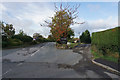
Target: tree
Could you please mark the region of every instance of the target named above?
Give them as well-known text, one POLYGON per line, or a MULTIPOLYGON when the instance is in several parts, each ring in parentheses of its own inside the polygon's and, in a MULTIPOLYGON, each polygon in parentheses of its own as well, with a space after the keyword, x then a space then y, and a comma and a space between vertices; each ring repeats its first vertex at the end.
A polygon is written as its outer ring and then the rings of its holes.
POLYGON ((15 32, 15 27, 14 29, 12 24, 7 24, 5 23, 4 25, 4 22, 0 22, 2 29, 2 35, 7 36, 7 38, 12 38, 10 37, 14 36, 15 32))
POLYGON ((74 32, 70 27, 67 33, 68 35, 67 36, 69 41, 71 38, 71 36, 74 36, 74 32))
POLYGON ((48 40, 51 41, 55 41, 54 37, 52 35, 48 35, 48 40))
POLYGON ((43 42, 47 42, 48 40, 38 33, 34 33, 33 36, 33 40, 40 43, 43 42))
POLYGON ((54 17, 50 18, 52 19, 52 22, 44 21, 48 24, 46 25, 51 28, 50 32, 51 32, 56 41, 59 42, 61 37, 68 38, 70 38, 71 34, 72 36, 74 32, 71 30, 70 25, 77 24, 83 24, 81 23, 75 22, 74 19, 76 19, 78 17, 78 13, 77 10, 79 7, 79 5, 74 6, 74 10, 73 8, 70 8, 70 5, 66 5, 63 9, 63 7, 61 3, 60 8, 58 8, 55 4, 55 13, 54 17))
POLYGON ((18 39, 22 41, 23 42, 27 43, 28 42, 32 42, 32 40, 33 40, 31 36, 28 36, 28 35, 23 32, 25 31, 20 30, 18 34, 13 36, 12 38, 14 39, 18 39))
POLYGON ((84 31, 80 37, 80 41, 83 43, 91 43, 91 40, 90 33, 87 29, 85 32, 84 31))
POLYGON ((26 35, 23 30, 20 30, 18 35, 26 36, 24 35, 26 35))
POLYGON ((34 33, 33 36, 34 41, 35 40, 40 40, 38 39, 43 38, 43 36, 38 33, 34 33))

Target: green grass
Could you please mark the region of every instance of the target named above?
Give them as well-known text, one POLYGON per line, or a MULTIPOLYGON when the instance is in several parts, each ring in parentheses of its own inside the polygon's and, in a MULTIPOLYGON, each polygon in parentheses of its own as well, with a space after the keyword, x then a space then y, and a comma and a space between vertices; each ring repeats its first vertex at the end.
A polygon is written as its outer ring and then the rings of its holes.
POLYGON ((91 49, 91 53, 92 53, 94 58, 96 59, 101 57, 103 55, 101 55, 97 53, 92 50, 91 49))
POLYGON ((118 63, 118 58, 113 57, 111 56, 107 56, 109 55, 104 56, 101 54, 97 53, 92 50, 91 51, 92 55, 93 54, 94 59, 100 58, 105 59, 109 61, 111 61, 117 63, 118 63))

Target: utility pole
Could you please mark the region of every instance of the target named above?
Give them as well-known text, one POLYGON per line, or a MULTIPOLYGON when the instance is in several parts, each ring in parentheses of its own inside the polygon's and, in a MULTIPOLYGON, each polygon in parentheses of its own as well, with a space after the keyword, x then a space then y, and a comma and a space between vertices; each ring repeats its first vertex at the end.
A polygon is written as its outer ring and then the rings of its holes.
POLYGON ((79 44, 80 42, 80 32, 78 33, 79 35, 79 44))

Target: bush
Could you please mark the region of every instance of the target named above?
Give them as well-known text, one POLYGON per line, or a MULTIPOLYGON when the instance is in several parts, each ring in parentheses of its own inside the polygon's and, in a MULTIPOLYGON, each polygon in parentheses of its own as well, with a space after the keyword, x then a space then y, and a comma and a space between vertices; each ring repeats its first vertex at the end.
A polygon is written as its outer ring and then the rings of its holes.
POLYGON ((8 46, 8 42, 6 41, 2 41, 2 46, 3 48, 8 46))
POLYGON ((92 47, 93 45, 96 46, 96 47, 100 52, 101 50, 104 55, 106 54, 106 50, 110 49, 108 50, 118 52, 118 47, 120 50, 120 27, 116 27, 116 28, 111 29, 99 32, 92 33, 92 47))
POLYGON ((72 38, 68 40, 68 42, 73 43, 74 43, 75 39, 76 38, 72 38))
POLYGON ((67 44, 62 44, 56 43, 56 47, 59 49, 67 49, 68 48, 67 44))
POLYGON ((7 37, 8 36, 2 35, 2 41, 7 41, 8 40, 7 37))
POLYGON ((33 38, 29 36, 25 35, 21 35, 19 34, 12 37, 14 39, 18 39, 22 41, 23 42, 32 42, 33 38))
POLYGON ((29 36, 24 36, 23 39, 24 37, 23 42, 32 42, 33 38, 29 36))
POLYGON ((13 46, 18 46, 23 44, 23 42, 18 39, 9 39, 8 45, 13 46))
POLYGON ((45 38, 40 38, 36 40, 37 42, 41 43, 45 42, 48 42, 49 40, 45 38))
POLYGON ((31 45, 33 45, 37 44, 37 41, 33 41, 32 40, 31 45))
POLYGON ((3 48, 8 46, 8 41, 7 36, 3 35, 2 38, 2 46, 3 48))

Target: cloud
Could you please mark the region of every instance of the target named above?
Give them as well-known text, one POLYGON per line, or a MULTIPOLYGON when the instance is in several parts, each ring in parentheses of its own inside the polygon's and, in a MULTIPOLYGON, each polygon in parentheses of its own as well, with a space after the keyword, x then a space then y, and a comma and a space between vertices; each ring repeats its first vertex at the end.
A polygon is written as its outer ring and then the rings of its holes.
POLYGON ((3 19, 1 19, 7 23, 9 23, 13 24, 16 30, 16 33, 18 33, 20 29, 24 30, 25 34, 26 32, 27 34, 32 36, 33 34, 34 33, 39 32, 37 33, 43 34, 44 37, 47 37, 48 33, 49 35, 50 30, 49 28, 41 27, 40 24, 45 22, 43 21, 47 19, 52 16, 53 16, 54 12, 51 6, 52 5, 50 5, 47 3, 38 3, 40 4, 36 3, 5 3, 1 5, 4 7, 6 7, 4 8, 8 10, 2 11, 3 15, 2 16, 3 19))
POLYGON ((2 3, 0 3, 0 20, 2 20, 2 11, 5 11, 6 9, 2 3))
POLYGON ((0 4, 0 10, 6 10, 5 6, 1 3, 0 4))
MULTIPOLYGON (((117 17, 115 17, 109 16, 109 17, 105 19, 101 19, 93 20, 85 21, 85 24, 75 25, 74 25, 70 27, 74 30, 75 34, 75 37, 77 37, 83 32, 86 30, 89 30, 91 34, 93 32, 102 31, 108 29, 113 28, 118 26, 118 21, 117 17)), ((79 20, 77 21, 81 22, 84 20, 79 20)))
MULTIPOLYGON (((13 24, 16 30, 16 33, 18 33, 20 29, 24 30, 24 32, 31 36, 34 34, 32 33, 39 33, 45 37, 50 34, 50 28, 46 27, 39 26, 41 25, 39 24, 44 23, 44 20, 51 20, 48 18, 54 16, 54 5, 53 7, 52 3, 42 3, 44 2, 36 3, 18 3, 20 2, 14 3, 16 2, 12 3, 13 2, 9 3, 5 3, 1 4, 0 2, 0 6, 2 6, 2 13, 1 12, 0 15, 2 14, 2 19, 4 21, 7 23, 9 23, 13 24)), ((85 24, 75 25, 69 26, 74 30, 75 34, 75 37, 78 37, 79 36, 79 32, 81 33, 85 31, 87 28, 90 32, 90 33, 103 30, 113 28, 117 26, 118 26, 118 21, 117 17, 113 16, 110 16, 104 19, 102 18, 103 19, 98 18, 100 19, 95 19, 93 20, 89 19, 88 21, 84 20, 84 19, 77 18, 75 21, 79 22, 83 22, 85 21, 85 24)), ((99 9, 101 7, 98 5, 88 5, 89 9, 92 11, 99 9)), ((0 18, 1 20, 1 16, 0 18)))

